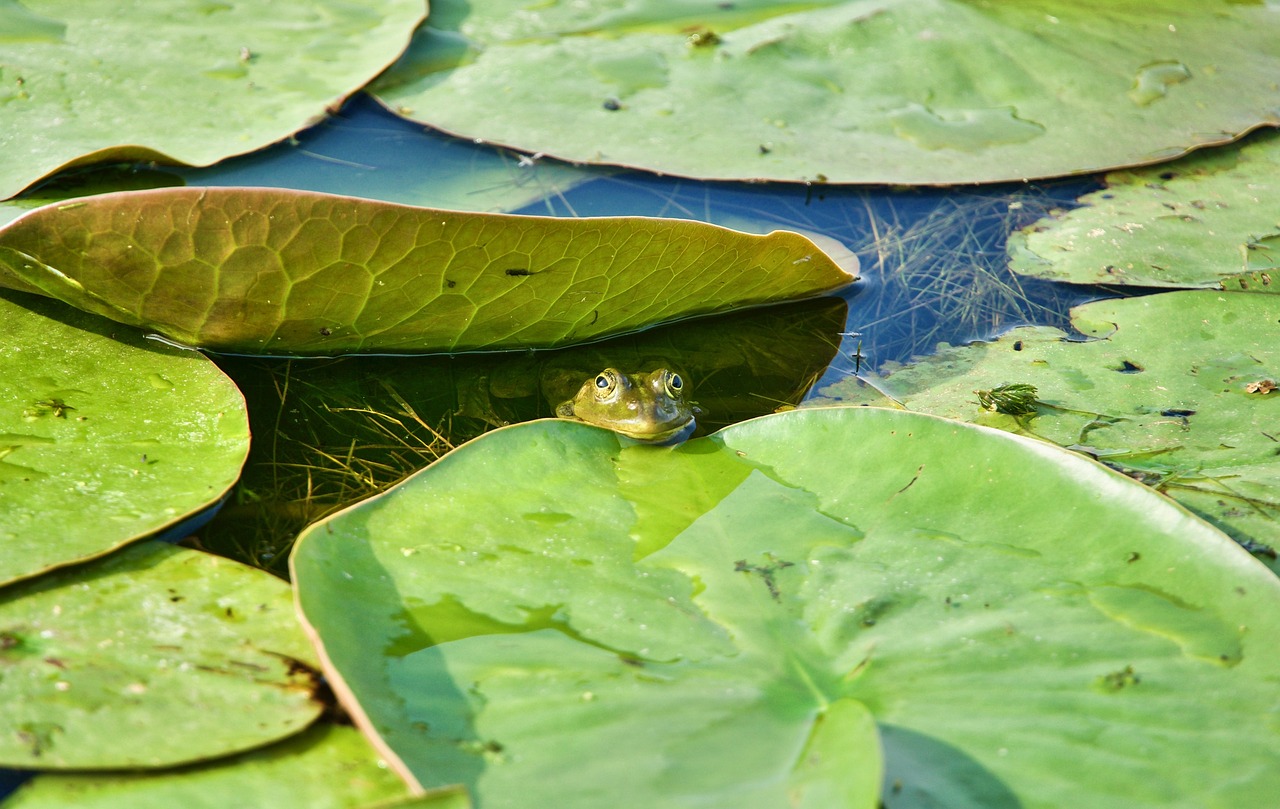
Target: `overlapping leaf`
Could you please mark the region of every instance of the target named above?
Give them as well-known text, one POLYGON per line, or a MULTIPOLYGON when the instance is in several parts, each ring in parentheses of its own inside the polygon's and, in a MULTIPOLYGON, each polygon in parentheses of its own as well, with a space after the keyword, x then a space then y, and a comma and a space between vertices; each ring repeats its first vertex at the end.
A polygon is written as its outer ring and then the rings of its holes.
POLYGON ((291 559, 300 607, 322 646, 327 670, 360 722, 423 784, 462 781, 487 806, 876 806, 881 745, 891 806, 1163 806, 1175 802, 1228 806, 1264 802, 1280 788, 1271 682, 1280 660, 1280 583, 1228 538, 1155 493, 1089 460, 1028 439, 925 416, 868 407, 791 411, 746 422, 671 450, 622 444, 613 434, 580 424, 542 421, 499 430, 470 443, 390 492, 337 515, 305 532, 291 559))
POLYGON ((1012 180, 1087 172, 1166 159, 1205 144, 1226 142, 1262 124, 1280 124, 1280 14, 1270 5, 1222 0, 967 2, 924 0, 851 0, 819 3, 777 0, 692 5, 668 1, 528 4, 522 0, 438 0, 407 54, 372 85, 372 92, 393 110, 454 133, 578 161, 631 165, 665 173, 711 178, 934 184, 1012 180))
MULTIPOLYGON (((376 805, 383 808, 402 805, 387 802, 406 795, 405 784, 377 760, 366 740, 353 728, 323 723, 282 743, 213 763, 148 774, 133 773, 117 774, 89 773, 48 774, 37 777, 3 805, 7 809, 33 809, 74 806, 84 809, 169 809, 183 807, 244 805, 249 795, 253 805, 278 809, 350 809, 376 805)), ((465 798, 438 796, 440 804, 425 802, 420 805, 463 808, 468 805, 465 798)))
POLYGON ((269 574, 215 556, 148 541, 82 567, 59 571, 0 590, 0 700, 6 707, 0 722, 0 766, 30 769, 83 769, 155 767, 185 763, 249 749, 300 732, 324 707, 314 695, 313 653, 291 615, 288 585, 269 574))
POLYGON ((125 543, 173 525, 217 502, 235 481, 249 449, 249 429, 243 398, 228 378, 205 357, 146 340, 139 334, 45 298, 5 291, 0 297, 0 492, 0 584, 105 553, 125 543))
POLYGON ((854 379, 823 390, 827 403, 882 402, 881 390, 909 408, 1033 435, 1092 454, 1149 482, 1243 540, 1274 544, 1280 519, 1280 457, 1277 452, 1280 392, 1271 392, 1280 379, 1280 299, 1270 295, 1185 291, 1129 299, 1094 302, 1072 310, 1074 326, 1097 340, 1078 342, 1054 328, 1026 327, 1013 330, 992 342, 945 349, 912 365, 891 368, 869 388, 854 379), (1010 384, 1028 384, 1036 387, 1038 404, 1021 417, 984 409, 975 392, 1010 384))
POLYGON ((1069 282, 1161 287, 1214 288, 1269 292, 1280 291, 1280 135, 1265 132, 1250 139, 1244 147, 1195 155, 1165 166, 1108 174, 1106 189, 1081 197, 1084 207, 1046 219, 1010 237, 1009 247, 1015 272, 1069 282))
POLYGON ((113 3, 109 10, 72 0, 8 0, 0 5, 0 118, 0 198, 7 198, 59 168, 101 161, 148 160, 204 165, 278 141, 318 119, 386 67, 403 49, 426 9, 422 0, 384 0, 362 4, 325 0, 270 4, 197 0, 135 0, 113 3))
POLYGON ((758 237, 692 221, 627 218, 582 220, 452 212, 280 189, 175 188, 98 196, 32 211, 0 230, 0 265, 16 287, 32 287, 87 310, 152 329, 184 344, 245 353, 332 354, 365 351, 433 352, 544 347, 589 341, 666 321, 793 298, 811 297, 851 283, 854 278, 805 237, 784 231, 758 237))

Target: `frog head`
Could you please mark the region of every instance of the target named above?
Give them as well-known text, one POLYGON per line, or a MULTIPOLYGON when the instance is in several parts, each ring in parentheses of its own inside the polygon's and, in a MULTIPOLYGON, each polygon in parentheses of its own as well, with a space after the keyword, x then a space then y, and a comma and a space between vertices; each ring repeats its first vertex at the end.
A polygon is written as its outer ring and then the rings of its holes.
POLYGON ((557 416, 605 427, 637 441, 660 444, 682 442, 694 430, 696 409, 685 399, 685 382, 679 374, 662 367, 647 374, 627 374, 612 368, 607 368, 583 383, 576 396, 556 407, 557 416))

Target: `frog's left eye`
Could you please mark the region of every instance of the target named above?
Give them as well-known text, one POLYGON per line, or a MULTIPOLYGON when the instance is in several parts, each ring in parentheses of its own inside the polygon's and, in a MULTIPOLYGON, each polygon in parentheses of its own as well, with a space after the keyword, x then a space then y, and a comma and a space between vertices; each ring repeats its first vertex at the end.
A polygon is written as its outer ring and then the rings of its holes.
POLYGON ((683 390, 684 384, 682 377, 676 373, 669 373, 666 377, 665 383, 667 395, 676 396, 683 390))

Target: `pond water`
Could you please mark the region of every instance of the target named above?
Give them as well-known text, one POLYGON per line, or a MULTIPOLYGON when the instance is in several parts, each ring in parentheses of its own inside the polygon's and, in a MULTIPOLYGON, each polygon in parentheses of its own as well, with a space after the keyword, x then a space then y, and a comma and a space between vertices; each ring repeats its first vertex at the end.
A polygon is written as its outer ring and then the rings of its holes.
POLYGON ((1100 290, 1021 278, 1005 269, 1005 237, 1095 187, 1092 179, 953 189, 869 189, 814 185, 711 183, 608 168, 573 167, 452 138, 395 117, 366 96, 358 96, 333 117, 284 144, 210 169, 171 170, 190 185, 243 185, 287 187, 448 208, 576 217, 636 215, 694 219, 752 232, 795 230, 836 240, 858 255, 862 280, 828 300, 693 321, 582 348, 520 354, 308 360, 216 358, 247 395, 255 440, 249 466, 221 513, 199 534, 203 546, 281 572, 291 538, 306 523, 395 482, 466 440, 497 425, 548 415, 584 379, 606 365, 681 368, 701 409, 700 432, 787 406, 840 378, 930 352, 940 343, 963 344, 1027 322, 1068 328, 1068 308, 1098 295, 1100 290))

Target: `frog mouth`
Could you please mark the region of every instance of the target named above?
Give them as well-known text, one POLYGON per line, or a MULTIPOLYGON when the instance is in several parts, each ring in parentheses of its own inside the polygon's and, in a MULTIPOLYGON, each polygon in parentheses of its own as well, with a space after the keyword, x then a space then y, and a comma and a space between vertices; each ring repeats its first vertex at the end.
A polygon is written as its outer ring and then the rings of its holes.
POLYGON ((619 434, 635 442, 656 446, 669 446, 681 443, 688 439, 696 428, 696 418, 691 418, 687 421, 660 432, 648 431, 641 433, 634 433, 614 428, 619 434))

